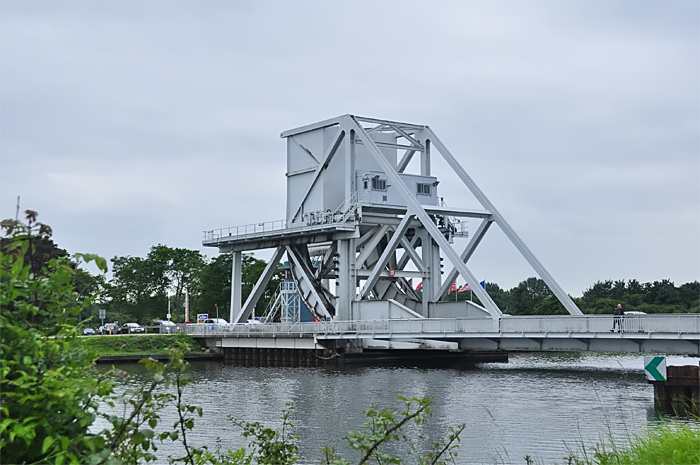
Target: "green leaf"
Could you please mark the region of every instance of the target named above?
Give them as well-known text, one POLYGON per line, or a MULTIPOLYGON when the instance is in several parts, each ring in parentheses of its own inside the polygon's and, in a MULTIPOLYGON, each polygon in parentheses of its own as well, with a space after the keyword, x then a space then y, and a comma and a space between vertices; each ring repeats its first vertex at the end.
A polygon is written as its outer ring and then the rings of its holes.
POLYGON ((46 452, 51 446, 54 442, 55 440, 54 438, 49 436, 44 439, 42 447, 42 454, 45 454, 46 452))

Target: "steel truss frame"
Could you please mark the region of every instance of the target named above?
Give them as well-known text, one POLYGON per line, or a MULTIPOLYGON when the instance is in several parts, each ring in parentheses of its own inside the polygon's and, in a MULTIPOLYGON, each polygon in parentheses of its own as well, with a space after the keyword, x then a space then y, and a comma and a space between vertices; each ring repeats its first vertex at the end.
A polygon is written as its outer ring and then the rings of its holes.
POLYGON ((339 320, 358 319, 353 313, 354 303, 363 300, 388 300, 399 294, 407 301, 419 306, 418 313, 428 317, 429 304, 440 301, 449 291, 451 285, 459 274, 468 282, 488 313, 496 320, 503 314, 484 288, 475 284, 479 282, 466 264, 493 224, 497 225, 572 316, 583 314, 526 245, 429 126, 418 125, 349 115, 343 116, 282 133, 281 137, 289 137, 315 129, 333 126, 339 126, 339 133, 319 158, 314 157, 318 164, 302 199, 294 209, 293 220, 299 215, 303 204, 341 146, 345 143, 345 199, 355 198, 354 171, 354 145, 363 145, 368 151, 406 203, 406 207, 374 208, 370 205, 356 205, 355 234, 341 233, 333 236, 326 250, 316 263, 312 261, 307 244, 278 245, 272 258, 244 305, 240 305, 240 272, 235 268, 240 259, 234 260, 231 322, 243 322, 251 313, 284 253, 288 256, 297 287, 308 292, 300 292, 301 298, 318 319, 328 320, 334 317, 339 320), (485 210, 478 211, 421 205, 400 177, 416 154, 420 154, 420 175, 431 176, 431 155, 435 150, 443 158, 485 210), (441 215, 482 219, 464 250, 459 255, 437 223, 441 215), (382 146, 406 151, 394 167, 381 151, 382 146), (375 132, 391 132, 397 137, 397 144, 373 141, 371 134, 375 132), (423 281, 422 296, 415 292, 407 279, 415 277, 423 281), (452 267, 442 281, 440 259, 442 253, 452 267), (328 284, 331 279, 337 280, 334 294, 328 284), (417 271, 406 270, 407 263, 413 263, 417 271), (365 285, 356 290, 362 280, 365 285))

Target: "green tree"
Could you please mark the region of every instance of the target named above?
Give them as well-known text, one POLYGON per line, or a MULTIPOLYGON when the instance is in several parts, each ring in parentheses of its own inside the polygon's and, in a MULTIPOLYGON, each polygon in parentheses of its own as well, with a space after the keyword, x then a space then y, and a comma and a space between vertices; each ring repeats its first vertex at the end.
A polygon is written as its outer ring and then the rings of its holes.
POLYGON ((102 302, 101 298, 106 284, 105 276, 103 273, 94 275, 76 265, 74 279, 74 287, 80 302, 90 298, 87 308, 82 311, 79 315, 79 321, 87 320, 93 318, 92 322, 97 322, 98 311, 102 302))
POLYGON ((2 221, 2 227, 7 233, 7 237, 0 238, 0 250, 7 252, 9 248, 16 244, 13 238, 15 233, 26 234, 26 240, 28 243, 25 251, 24 262, 30 266, 30 270, 33 274, 38 275, 42 273, 42 269, 47 265, 50 260, 69 256, 67 251, 58 247, 51 238, 52 234, 52 229, 47 225, 37 222, 37 212, 30 210, 25 210, 27 225, 15 220, 7 219, 2 221))
MULTIPOLYGON (((242 299, 245 301, 252 291, 255 284, 262 274, 267 264, 264 260, 255 258, 252 254, 243 254, 242 261, 242 299)), ((274 274, 266 286, 262 296, 256 306, 256 314, 259 315, 266 309, 269 302, 273 299, 280 284, 284 279, 283 271, 277 269, 274 274)))
MULTIPOLYGON (((543 301, 536 305, 533 314, 538 315, 568 315, 568 312, 555 295, 550 295, 543 300, 543 301)), ((576 303, 576 299, 572 299, 576 303)))
MULTIPOLYGON (((37 262, 25 263, 25 257, 31 256, 32 236, 43 229, 36 221, 35 215, 28 215, 28 224, 7 228, 6 246, 0 255, 0 280, 2 287, 0 302, 0 325, 2 329, 0 373, 0 447, 3 463, 80 461, 84 457, 95 452, 102 444, 88 431, 95 418, 98 397, 111 392, 111 384, 90 369, 94 358, 74 347, 76 317, 89 303, 91 299, 80 300, 73 287, 75 273, 73 262, 63 257, 53 258, 45 262, 37 275, 31 270, 37 262)), ((106 262, 93 256, 82 255, 84 261, 96 260, 101 270, 106 271, 106 262)))
POLYGON ((537 306, 539 305, 553 293, 549 289, 544 281, 538 278, 531 277, 520 283, 510 291, 511 301, 511 305, 509 309, 510 313, 517 315, 522 315, 533 314, 537 306))
POLYGON ((511 304, 510 303, 511 300, 510 291, 506 291, 502 289, 495 283, 485 282, 485 290, 491 297, 496 304, 503 312, 507 312, 511 304))
POLYGON ((113 257, 112 262, 112 278, 106 287, 105 293, 109 302, 108 307, 110 311, 108 317, 113 320, 116 315, 119 322, 123 323, 129 320, 135 320, 140 323, 146 323, 148 318, 152 316, 152 307, 158 296, 158 288, 146 261, 139 257, 124 256, 126 257, 113 257))
MULTIPOLYGON (((232 260, 231 254, 220 254, 212 259, 209 263, 204 266, 201 276, 201 292, 197 304, 197 309, 211 314, 217 303, 221 315, 227 315, 230 308, 232 260)), ((255 258, 252 254, 242 254, 242 277, 241 282, 242 300, 245 301, 252 291, 255 284, 262 274, 267 264, 264 260, 255 258)), ((256 307, 256 314, 260 315, 267 307, 270 301, 274 298, 279 286, 284 279, 284 274, 282 270, 276 270, 266 287, 256 307)))
POLYGON ((646 283, 644 286, 646 292, 645 303, 660 305, 681 305, 683 301, 673 282, 669 280, 665 279, 664 280, 651 283, 646 283))
POLYGON ((209 313, 213 312, 217 304, 221 315, 228 315, 229 311, 231 296, 231 284, 232 254, 219 254, 203 267, 200 279, 200 293, 195 306, 198 312, 209 313))
POLYGON ((592 287, 588 289, 583 292, 583 297, 584 301, 587 305, 593 302, 598 299, 612 299, 612 294, 613 280, 607 280, 605 281, 597 281, 592 287))
POLYGON ((699 311, 698 307, 700 306, 700 282, 696 281, 695 281, 681 285, 678 289, 678 293, 686 309, 690 311, 698 312, 699 311))

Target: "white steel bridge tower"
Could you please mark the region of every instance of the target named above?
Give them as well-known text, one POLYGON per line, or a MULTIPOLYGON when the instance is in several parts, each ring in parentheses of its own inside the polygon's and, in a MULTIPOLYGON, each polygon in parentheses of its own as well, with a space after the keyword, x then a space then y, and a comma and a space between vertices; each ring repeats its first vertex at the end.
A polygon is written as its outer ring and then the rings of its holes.
POLYGON ((220 253, 233 253, 231 323, 246 322, 285 253, 300 298, 318 320, 370 320, 418 318, 499 317, 503 314, 467 266, 468 261, 491 226, 497 225, 571 314, 581 315, 580 311, 528 248, 436 135, 428 126, 345 115, 281 133, 287 142, 287 199, 285 220, 204 232, 203 245, 217 247, 220 253), (437 193, 439 180, 431 174, 431 157, 437 154, 442 157, 481 205, 480 209, 445 207, 437 193), (245 302, 241 299, 241 252, 274 248, 271 260, 245 302), (442 301, 459 275, 470 285, 484 307, 466 301, 442 301), (468 238, 465 227, 467 218, 480 222, 462 250, 454 250, 455 238, 468 238), (406 169, 413 157, 419 157, 420 172, 410 173, 406 169), (413 285, 422 281, 422 292, 415 291, 413 285), (443 277, 441 263, 447 264, 443 277))

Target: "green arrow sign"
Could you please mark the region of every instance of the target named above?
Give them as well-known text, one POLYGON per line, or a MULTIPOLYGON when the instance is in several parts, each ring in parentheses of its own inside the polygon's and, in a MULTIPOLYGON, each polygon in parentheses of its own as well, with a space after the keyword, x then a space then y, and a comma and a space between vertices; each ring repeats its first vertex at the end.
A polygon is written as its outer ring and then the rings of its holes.
POLYGON ((656 357, 644 357, 644 364, 645 370, 648 380, 655 381, 667 381, 666 362, 666 358, 658 356, 656 357))

